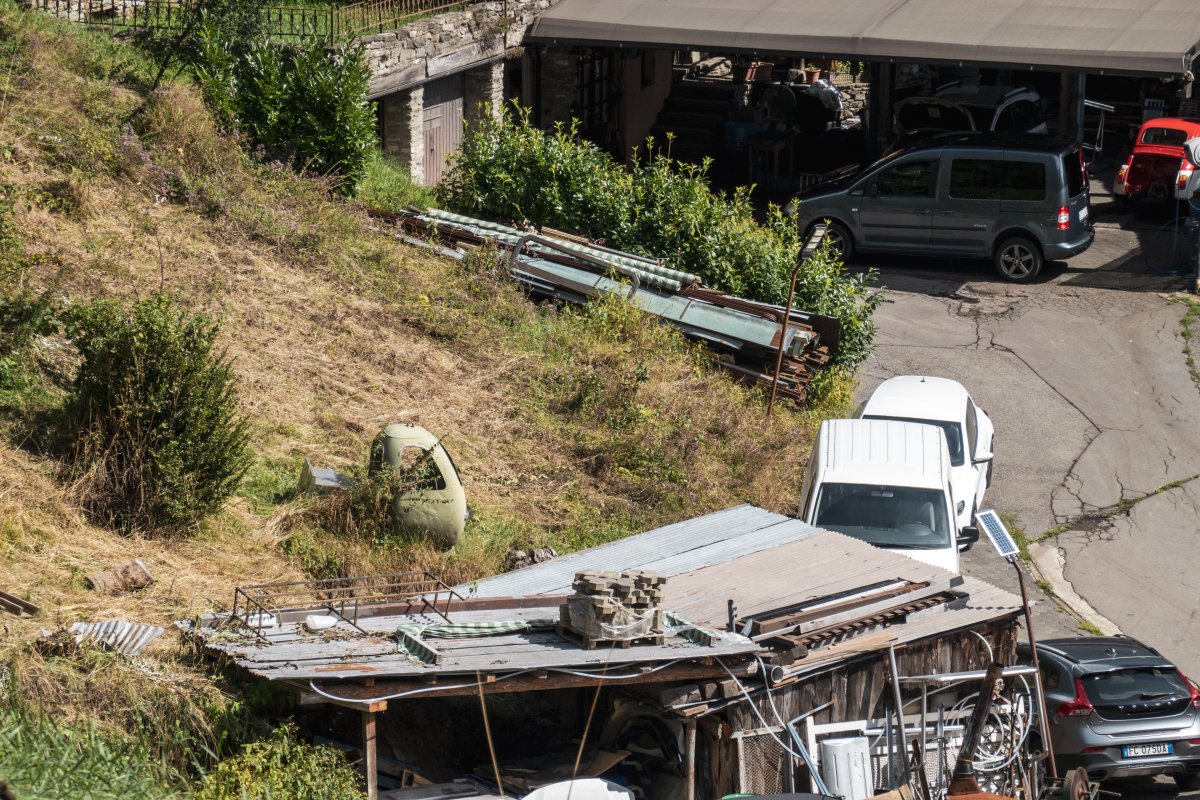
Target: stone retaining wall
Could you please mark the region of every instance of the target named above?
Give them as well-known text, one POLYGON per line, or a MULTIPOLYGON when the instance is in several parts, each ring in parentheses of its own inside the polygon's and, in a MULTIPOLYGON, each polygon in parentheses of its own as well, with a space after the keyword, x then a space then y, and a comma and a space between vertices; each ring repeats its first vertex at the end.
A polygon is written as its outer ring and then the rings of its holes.
POLYGON ((520 46, 524 33, 537 14, 549 8, 556 0, 487 0, 471 4, 466 10, 447 12, 416 21, 394 31, 362 37, 366 58, 372 73, 370 93, 376 97, 410 87, 504 55, 508 49, 520 46))

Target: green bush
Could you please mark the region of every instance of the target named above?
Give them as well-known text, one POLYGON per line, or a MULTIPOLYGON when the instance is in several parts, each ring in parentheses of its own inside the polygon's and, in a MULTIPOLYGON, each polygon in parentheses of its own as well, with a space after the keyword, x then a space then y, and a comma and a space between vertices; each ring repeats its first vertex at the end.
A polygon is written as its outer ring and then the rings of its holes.
POLYGON ((360 42, 350 43, 337 52, 327 49, 321 39, 313 38, 296 45, 284 45, 264 39, 243 41, 227 38, 223 28, 211 23, 197 30, 193 70, 209 104, 226 129, 236 128, 263 159, 285 161, 300 169, 339 178, 339 188, 348 195, 357 192, 376 145, 374 108, 366 99, 370 76, 360 42))
POLYGON ((239 414, 235 379, 227 358, 214 349, 219 326, 202 315, 191 315, 175 308, 167 297, 159 296, 126 309, 108 300, 75 307, 68 314, 67 331, 83 356, 67 406, 66 431, 72 443, 70 456, 86 507, 95 519, 125 529, 190 522, 212 511, 234 491, 250 463, 247 423, 239 414))
MULTIPOLYGON (((710 189, 706 165, 681 164, 655 148, 652 140, 628 170, 592 144, 579 140, 577 124, 558 126, 550 134, 533 127, 527 112, 509 110, 500 121, 486 116, 466 133, 458 159, 438 191, 442 202, 456 211, 511 222, 527 219, 538 225, 576 231, 604 240, 611 246, 666 259, 671 266, 700 275, 706 285, 752 299, 783 304, 801 243, 794 221, 775 206, 768 207, 763 222, 756 221, 748 187, 726 195, 710 189)), ((872 275, 849 275, 832 255, 826 252, 811 260, 797 278, 796 307, 839 318, 843 331, 837 363, 854 366, 868 356, 874 334, 873 313, 881 298, 867 286, 872 275)))
POLYGON ((346 761, 341 753, 331 748, 310 745, 297 740, 295 725, 287 724, 275 730, 268 739, 244 745, 239 754, 221 761, 205 777, 196 794, 196 800, 359 800, 365 796, 358 786, 358 774, 346 761))
POLYGON ((501 121, 486 115, 465 134, 457 160, 439 190, 440 199, 460 211, 518 223, 526 219, 542 226, 583 231, 592 236, 621 240, 633 214, 633 176, 599 148, 578 138, 577 124, 558 126, 548 134, 531 125, 528 110, 518 108, 515 112, 508 109, 501 121))

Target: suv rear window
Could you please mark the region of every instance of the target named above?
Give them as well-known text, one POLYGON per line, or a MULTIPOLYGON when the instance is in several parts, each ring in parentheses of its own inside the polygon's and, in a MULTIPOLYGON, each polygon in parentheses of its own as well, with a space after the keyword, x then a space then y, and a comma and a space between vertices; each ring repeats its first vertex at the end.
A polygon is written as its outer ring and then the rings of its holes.
POLYGON ((1176 670, 1164 667, 1126 669, 1080 676, 1088 698, 1101 716, 1108 719, 1121 719, 1173 715, 1183 712, 1190 703, 1190 691, 1176 670))
POLYGON ((1141 138, 1141 143, 1149 145, 1172 146, 1182 146, 1188 137, 1187 131, 1170 128, 1153 127, 1145 129, 1141 138))
POLYGON ((1007 159, 954 159, 951 163, 950 188, 949 193, 951 198, 1020 201, 1040 201, 1046 198, 1046 171, 1044 163, 1007 159))

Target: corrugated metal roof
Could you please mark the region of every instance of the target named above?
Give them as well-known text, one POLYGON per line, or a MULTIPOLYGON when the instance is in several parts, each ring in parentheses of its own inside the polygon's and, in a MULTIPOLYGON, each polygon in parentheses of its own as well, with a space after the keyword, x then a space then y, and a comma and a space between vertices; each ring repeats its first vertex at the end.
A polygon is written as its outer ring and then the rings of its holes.
POLYGON ((727 562, 738 557, 810 537, 820 532, 806 523, 750 505, 742 505, 671 525, 477 582, 456 587, 460 593, 478 596, 525 596, 569 591, 575 572, 588 569, 620 570, 649 569, 670 576, 727 562))
POLYGON ((723 625, 727 619, 727 600, 733 600, 741 617, 788 608, 865 586, 891 581, 907 581, 915 583, 946 584, 955 577, 952 573, 918 560, 886 551, 839 533, 816 529, 811 536, 762 551, 749 553, 675 577, 664 586, 664 604, 673 611, 698 624, 723 625))
POLYGON ((71 626, 70 631, 80 643, 91 640, 95 640, 109 649, 131 656, 139 654, 146 646, 164 632, 164 628, 157 626, 133 623, 122 620, 100 623, 77 622, 71 626))

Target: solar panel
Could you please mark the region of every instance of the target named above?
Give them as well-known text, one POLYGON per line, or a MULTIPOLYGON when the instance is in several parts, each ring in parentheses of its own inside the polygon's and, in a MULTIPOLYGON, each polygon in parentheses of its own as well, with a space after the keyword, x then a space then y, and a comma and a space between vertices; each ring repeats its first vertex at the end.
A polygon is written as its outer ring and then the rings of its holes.
POLYGON ((976 519, 1001 557, 1011 560, 1019 554, 1019 547, 1005 527, 994 510, 984 510, 976 512, 976 519))
POLYGON ((800 258, 801 261, 807 261, 813 257, 824 238, 829 225, 825 222, 821 222, 814 226, 802 250, 800 258))

